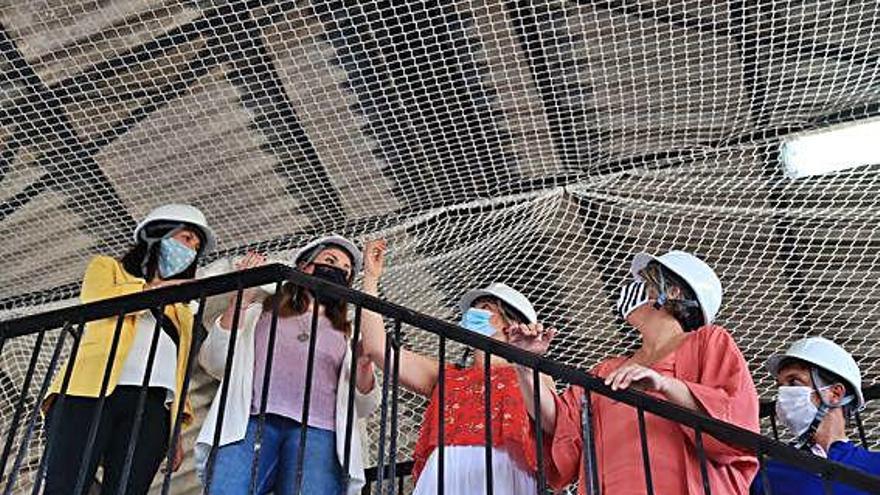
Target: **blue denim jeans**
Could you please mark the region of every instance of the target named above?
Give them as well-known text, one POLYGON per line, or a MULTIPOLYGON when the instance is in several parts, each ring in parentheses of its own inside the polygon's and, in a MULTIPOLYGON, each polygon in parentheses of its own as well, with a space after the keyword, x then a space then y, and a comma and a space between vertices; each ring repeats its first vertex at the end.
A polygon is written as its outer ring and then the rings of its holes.
MULTIPOLYGON (((263 431, 261 452, 256 477, 256 493, 260 495, 270 493, 281 495, 294 494, 297 459, 301 453, 299 444, 301 428, 300 422, 277 415, 267 414, 263 431)), ((302 494, 337 495, 343 492, 343 479, 341 467, 337 458, 335 432, 308 426, 303 467, 302 494)), ((258 421, 257 415, 249 419, 245 438, 238 442, 220 447, 216 454, 210 491, 210 495, 240 495, 249 493, 258 421)))

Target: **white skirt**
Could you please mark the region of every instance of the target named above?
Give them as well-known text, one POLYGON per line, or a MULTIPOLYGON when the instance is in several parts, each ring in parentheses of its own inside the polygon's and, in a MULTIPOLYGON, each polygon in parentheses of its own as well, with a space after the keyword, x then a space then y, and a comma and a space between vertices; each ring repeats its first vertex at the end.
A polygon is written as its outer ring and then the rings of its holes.
MULTIPOLYGON (((473 495, 486 493, 485 446, 446 446, 444 458, 444 495, 473 495)), ((519 495, 534 494, 538 491, 535 475, 521 469, 506 451, 493 448, 492 458, 493 476, 493 493, 500 495, 519 495)), ((437 485, 438 479, 437 448, 432 453, 418 479, 413 495, 435 495, 438 491, 437 485)))

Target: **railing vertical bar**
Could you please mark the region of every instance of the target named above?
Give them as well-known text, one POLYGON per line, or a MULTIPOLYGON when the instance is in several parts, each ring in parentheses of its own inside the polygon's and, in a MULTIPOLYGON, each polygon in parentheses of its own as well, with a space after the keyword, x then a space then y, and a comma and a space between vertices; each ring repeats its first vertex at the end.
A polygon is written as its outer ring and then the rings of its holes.
POLYGON ((201 296, 199 300, 197 311, 193 321, 193 335, 187 358, 186 369, 179 396, 176 414, 174 420, 170 446, 166 458, 166 469, 164 474, 161 495, 168 495, 170 488, 172 472, 173 457, 174 457, 182 426, 182 420, 192 375, 195 369, 197 351, 200 344, 196 338, 196 330, 202 323, 206 302, 206 296, 201 296))
POLYGON ((650 462, 649 446, 646 431, 646 426, 644 410, 637 406, 638 426, 641 446, 643 466, 646 484, 647 492, 648 495, 653 495, 654 492, 650 462))
POLYGON ((353 335, 350 342, 352 361, 350 368, 349 387, 347 399, 346 422, 344 453, 342 470, 345 481, 345 486, 343 491, 347 493, 351 480, 350 474, 351 448, 353 438, 355 389, 357 377, 357 356, 356 351, 358 342, 360 338, 362 315, 362 307, 358 305, 355 307, 353 335))
POLYGON ((90 425, 85 448, 80 458, 81 462, 77 479, 73 493, 78 494, 82 493, 86 482, 86 474, 89 469, 91 455, 94 449, 98 430, 106 398, 106 394, 112 369, 115 359, 121 334, 121 331, 126 315, 124 311, 118 315, 107 363, 105 365, 104 373, 95 410, 90 425))
POLYGON ((438 423, 438 439, 437 443, 438 465, 438 481, 437 485, 438 495, 443 495, 445 487, 445 478, 444 474, 445 464, 445 382, 446 343, 446 339, 445 335, 439 335, 438 363, 438 400, 439 404, 438 423))
POLYGON ((165 318, 164 311, 164 307, 160 307, 154 328, 143 379, 140 388, 137 405, 135 412, 135 417, 129 437, 122 471, 118 483, 116 493, 124 494, 128 492, 127 487, 135 451, 137 445, 145 411, 148 390, 156 355, 158 349, 159 339, 162 332, 161 328, 165 318))
POLYGON ((711 490, 708 472, 707 459, 703 442, 702 431, 699 427, 695 427, 694 429, 697 454, 700 465, 701 478, 702 480, 704 495, 711 495, 711 490))
POLYGON ((484 356, 484 419, 485 441, 486 491, 487 495, 493 495, 494 491, 493 466, 493 450, 492 413, 492 409, 491 394, 492 390, 491 381, 491 354, 485 351, 484 356))
POLYGON ((541 407, 541 384, 540 373, 537 367, 533 367, 532 373, 534 397, 535 425, 535 434, 537 468, 537 485, 538 493, 542 495, 546 492, 546 488, 543 441, 543 435, 541 407))
POLYGON ((302 493, 302 487, 304 475, 304 460, 306 452, 307 438, 311 396, 318 326, 320 311, 320 305, 318 301, 317 294, 312 292, 312 314, 306 372, 302 414, 302 419, 300 423, 299 454, 297 457, 296 474, 294 488, 294 492, 298 495, 302 493))
MULTIPOLYGON (((25 456, 34 432, 37 418, 39 416, 40 406, 47 391, 56 368, 67 332, 72 324, 68 321, 60 332, 53 351, 47 371, 42 381, 34 407, 29 417, 25 432, 25 436, 20 444, 4 491, 4 495, 10 495, 15 484, 25 456)), ((0 349, 0 355, 2 355, 2 349, 0 349)))
POLYGON ((226 404, 229 393, 229 380, 230 380, 242 309, 243 299, 243 289, 240 282, 236 293, 233 318, 226 358, 224 372, 224 376, 221 384, 220 399, 218 406, 218 412, 214 435, 205 468, 205 493, 209 495, 213 479, 215 461, 220 442, 225 416, 226 404))
POLYGON ((394 352, 393 359, 392 387, 391 390, 392 397, 391 404, 391 434, 389 454, 390 471, 389 478, 389 494, 394 495, 395 491, 395 483, 397 463, 398 420, 399 373, 401 348, 401 322, 398 318, 394 323, 393 348, 394 352))
POLYGON ((385 368, 383 372, 383 380, 380 413, 379 449, 377 459, 377 488, 380 495, 384 493, 385 465, 385 451, 387 431, 388 401, 388 393, 390 377, 392 373, 388 364, 391 359, 391 354, 392 344, 391 339, 386 336, 384 354, 384 358, 385 368))
POLYGON ((595 436, 593 430, 591 392, 585 389, 581 399, 582 442, 584 454, 584 477, 588 495, 600 495, 596 450, 595 447, 595 436))
POLYGON ((779 435, 776 417, 775 409, 771 410, 770 417, 769 415, 771 428, 774 440, 779 441, 779 435))
POLYGON ((401 494, 405 493, 404 492, 404 477, 405 476, 402 475, 398 476, 398 492, 401 494))
MULTIPOLYGON (((76 360, 81 341, 81 338, 85 328, 85 321, 79 321, 78 328, 73 334, 73 342, 59 392, 55 398, 51 408, 55 411, 61 411, 65 401, 73 368, 73 364, 76 360)), ((55 444, 56 433, 59 425, 61 413, 50 412, 48 429, 46 431, 47 441, 41 457, 34 485, 31 492, 32 495, 37 495, 42 487, 43 477, 49 457, 55 444)))
POLYGON ((862 419, 860 412, 856 409, 854 413, 854 416, 857 427, 857 430, 859 435, 860 443, 863 448, 868 449, 868 443, 867 438, 862 419))
POLYGON ((759 468, 763 490, 766 495, 772 495, 772 488, 767 471, 766 461, 766 457, 763 453, 759 453, 758 456, 759 464, 759 468))
POLYGON ((0 478, 6 471, 7 463, 12 450, 14 441, 17 436, 18 430, 25 407, 29 389, 35 373, 37 362, 41 351, 46 329, 44 328, 39 331, 36 337, 24 381, 13 412, 5 443, 0 460, 0 478))
POLYGON ((253 494, 257 492, 257 485, 258 469, 261 455, 267 405, 267 398, 270 387, 271 374, 273 361, 275 353, 275 346, 277 331, 277 326, 280 307, 281 293, 283 281, 277 281, 275 287, 269 333, 265 361, 264 375, 262 384, 256 438, 254 446, 254 457, 251 466, 249 488, 249 494, 253 494))
POLYGON ((825 495, 835 495, 832 481, 827 475, 821 475, 822 479, 823 489, 825 495))

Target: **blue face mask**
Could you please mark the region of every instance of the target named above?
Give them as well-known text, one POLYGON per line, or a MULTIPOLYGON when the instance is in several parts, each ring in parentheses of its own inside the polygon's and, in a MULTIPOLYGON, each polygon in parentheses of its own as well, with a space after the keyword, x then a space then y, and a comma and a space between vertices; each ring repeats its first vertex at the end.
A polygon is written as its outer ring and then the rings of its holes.
POLYGON ((489 323, 492 316, 491 311, 474 308, 469 308, 463 315, 459 325, 469 330, 489 337, 496 333, 497 330, 489 323))
POLYGON ((187 269, 193 262, 196 258, 197 252, 175 239, 169 237, 161 240, 158 261, 158 270, 161 278, 167 279, 176 275, 187 269))

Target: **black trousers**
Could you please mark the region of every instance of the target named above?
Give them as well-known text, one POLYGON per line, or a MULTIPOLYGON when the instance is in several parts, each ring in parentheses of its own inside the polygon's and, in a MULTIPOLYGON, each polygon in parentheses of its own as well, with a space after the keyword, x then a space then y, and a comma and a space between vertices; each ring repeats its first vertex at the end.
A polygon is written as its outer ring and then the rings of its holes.
POLYGON ((92 398, 67 396, 60 409, 54 404, 46 425, 50 425, 54 415, 61 414, 57 429, 48 440, 53 443, 47 467, 45 495, 73 495, 80 469, 86 469, 86 481, 82 494, 86 494, 94 479, 98 464, 104 466, 101 495, 138 495, 146 493, 167 452, 169 440, 170 412, 165 406, 167 390, 158 388, 149 388, 143 416, 126 489, 117 490, 122 473, 134 423, 140 388, 133 386, 119 386, 106 398, 93 449, 89 459, 84 458, 90 425, 99 400, 92 398))

